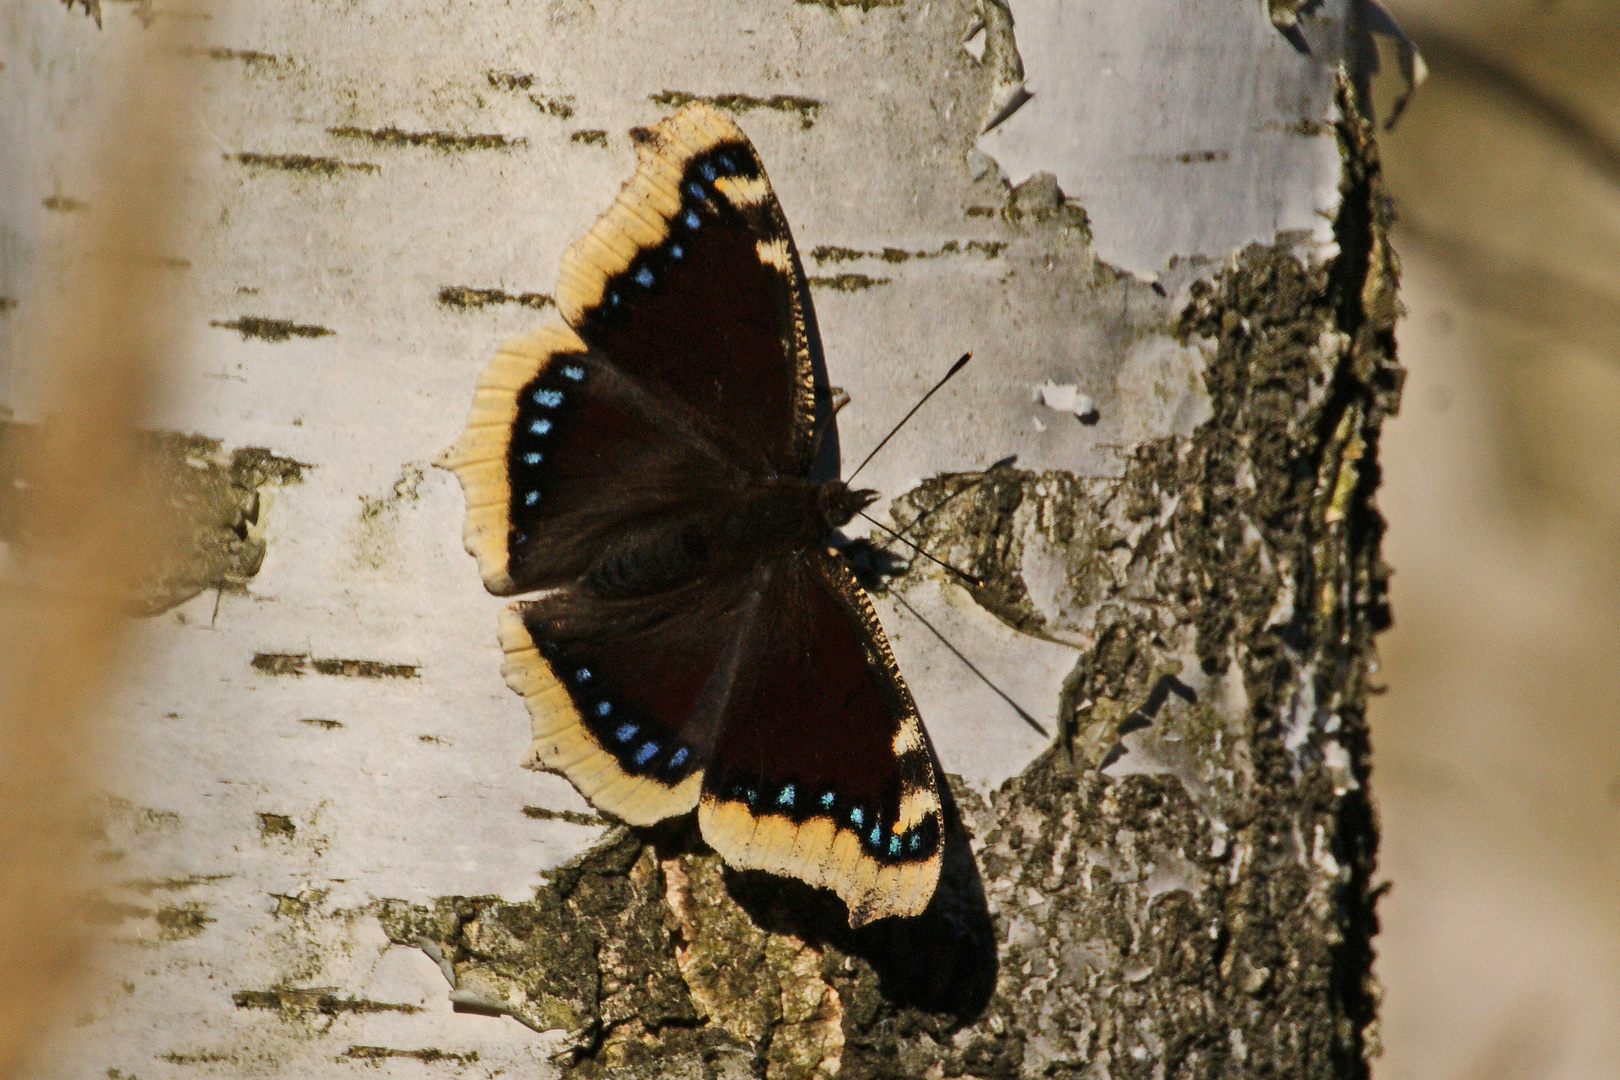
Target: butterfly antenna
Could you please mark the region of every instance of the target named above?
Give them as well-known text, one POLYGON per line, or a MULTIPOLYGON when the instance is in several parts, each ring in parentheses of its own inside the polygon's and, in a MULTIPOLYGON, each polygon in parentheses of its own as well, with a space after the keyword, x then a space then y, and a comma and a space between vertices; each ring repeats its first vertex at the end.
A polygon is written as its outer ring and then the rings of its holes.
POLYGON ((890 595, 926 628, 978 678, 1014 710, 1023 721, 1044 738, 1050 738, 1048 731, 1032 716, 993 682, 908 602, 897 593, 891 591, 890 595))
POLYGON ((859 515, 895 539, 911 548, 918 554, 938 565, 974 587, 983 587, 985 583, 982 579, 957 568, 932 555, 914 542, 862 511, 857 511, 859 515))
POLYGON ((845 483, 851 483, 870 461, 894 436, 928 400, 966 365, 972 356, 972 352, 966 352, 956 361, 949 370, 911 409, 872 450, 846 479, 845 483))

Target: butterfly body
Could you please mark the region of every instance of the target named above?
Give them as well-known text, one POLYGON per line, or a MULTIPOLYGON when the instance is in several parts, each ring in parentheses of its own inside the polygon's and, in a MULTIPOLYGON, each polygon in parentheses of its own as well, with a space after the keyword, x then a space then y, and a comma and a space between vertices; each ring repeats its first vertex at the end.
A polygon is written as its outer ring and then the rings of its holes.
POLYGON ((665 514, 640 527, 627 527, 609 543, 578 582, 583 590, 602 600, 652 596, 703 579, 746 572, 752 565, 801 553, 847 523, 875 494, 851 492, 840 480, 816 483, 795 478, 772 478, 758 481, 735 491, 709 493, 708 504, 685 513, 665 514))
POLYGON ((565 322, 507 342, 481 376, 467 430, 441 459, 461 480, 469 503, 465 540, 491 592, 535 594, 508 607, 501 624, 507 682, 526 699, 535 724, 529 764, 561 772, 600 809, 640 826, 695 808, 704 838, 733 866, 765 869, 836 890, 848 905, 852 924, 923 910, 938 879, 943 826, 934 772, 919 718, 866 595, 828 540, 875 496, 809 475, 818 440, 816 350, 809 296, 787 226, 753 147, 727 117, 696 104, 636 135, 640 165, 609 211, 565 256, 556 297, 565 322))

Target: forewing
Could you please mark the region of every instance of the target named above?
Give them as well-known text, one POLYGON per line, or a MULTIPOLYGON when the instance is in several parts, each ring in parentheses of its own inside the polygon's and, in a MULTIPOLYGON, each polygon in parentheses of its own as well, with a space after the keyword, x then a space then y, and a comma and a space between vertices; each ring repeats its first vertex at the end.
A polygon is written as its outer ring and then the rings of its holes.
POLYGON ((805 475, 810 465, 814 405, 809 296, 786 221, 753 146, 728 116, 695 102, 650 129, 637 130, 638 167, 611 207, 563 257, 556 294, 559 311, 583 339, 648 388, 665 388, 700 415, 715 441, 749 469, 762 474, 805 475))
POLYGON ((468 504, 463 538, 489 591, 503 595, 560 585, 582 574, 609 539, 635 523, 692 509, 736 481, 740 474, 698 429, 698 420, 681 402, 646 392, 566 327, 556 324, 506 342, 480 375, 466 431, 437 462, 457 472, 468 504))
POLYGON ((933 894, 940 872, 943 823, 936 780, 921 722, 867 597, 840 556, 818 547, 774 573, 751 637, 757 644, 743 664, 702 788, 698 819, 704 837, 729 864, 782 874, 834 890, 848 905, 852 926, 885 916, 920 914, 933 894))

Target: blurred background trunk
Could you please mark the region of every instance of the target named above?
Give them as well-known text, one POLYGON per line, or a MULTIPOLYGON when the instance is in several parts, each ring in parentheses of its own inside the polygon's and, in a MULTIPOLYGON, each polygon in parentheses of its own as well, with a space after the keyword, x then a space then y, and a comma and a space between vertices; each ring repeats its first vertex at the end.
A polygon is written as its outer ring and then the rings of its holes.
POLYGON ((1390 5, 1427 56, 1430 77, 1395 130, 1380 135, 1389 187, 1397 202, 1396 246, 1403 257, 1401 355, 1410 373, 1401 417, 1386 429, 1383 495, 1396 625, 1380 642, 1389 692, 1371 709, 1384 840, 1382 865, 1395 887, 1380 906, 1384 1055, 1377 1072, 1391 1080, 1567 1080, 1613 1076, 1620 1051, 1620 677, 1620 303, 1620 7, 1602 0, 1401 0, 1390 5))
MULTIPOLYGON (((4 131, 7 199, 0 211, 0 400, 6 405, 5 581, 19 612, 70 610, 29 576, 107 574, 134 589, 125 665, 73 741, 106 750, 66 756, 82 772, 103 765, 89 809, 13 783, 7 797, 62 809, 98 866, 84 902, 55 869, 73 843, 11 868, 30 926, 95 926, 104 975, 63 997, 15 980, 13 1048, 33 1041, 36 1016, 74 1017, 33 1059, 35 1076, 333 1075, 364 1064, 392 1072, 818 1076, 1363 1076, 1376 1043, 1374 828, 1365 701, 1375 688, 1372 636, 1388 622, 1377 490, 1381 429, 1400 396, 1387 194, 1367 117, 1374 11, 1360 3, 876 1, 709 4, 206 6, 6 0, 4 131), (626 130, 695 97, 733 111, 761 152, 805 258, 832 380, 852 396, 837 433, 851 462, 966 348, 977 359, 865 473, 895 527, 986 583, 970 592, 900 550, 869 560, 881 612, 950 782, 955 824, 941 892, 925 917, 850 932, 837 902, 773 878, 726 872, 681 823, 637 834, 607 826, 561 779, 518 770, 528 719, 500 681, 492 601, 460 551, 460 494, 426 463, 460 428, 476 371, 502 337, 548 318, 557 256, 605 207, 633 164, 626 130), (73 273, 109 228, 143 236, 144 305, 168 316, 162 394, 102 419, 79 404, 92 373, 51 384, 51 359, 76 357, 73 273), (65 416, 134 438, 121 492, 160 524, 112 531, 162 538, 155 561, 118 549, 60 568, 43 505, 96 482, 35 453, 65 416), (112 78, 158 36, 187 103, 158 114, 189 143, 98 131, 131 102, 112 78), (112 166, 95 182, 94 147, 146 147, 169 171, 112 166), (119 184, 154 193, 159 209, 127 210, 119 184), (56 873, 62 894, 44 906, 31 882, 56 873)), ((104 599, 74 653, 94 673, 115 622, 104 599)), ((36 651, 8 655, 15 683, 80 673, 36 651)), ((126 310, 94 336, 123 342, 126 310)))

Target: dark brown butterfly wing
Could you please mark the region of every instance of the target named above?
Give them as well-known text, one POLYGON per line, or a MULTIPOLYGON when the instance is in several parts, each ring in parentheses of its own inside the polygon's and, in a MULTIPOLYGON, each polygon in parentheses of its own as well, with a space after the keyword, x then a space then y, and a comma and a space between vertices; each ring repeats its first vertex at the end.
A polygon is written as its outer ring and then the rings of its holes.
POLYGON ((525 698, 533 718, 533 738, 527 764, 562 772, 596 806, 632 824, 646 825, 694 808, 704 767, 712 756, 743 631, 758 601, 746 578, 699 584, 657 599, 603 604, 566 589, 511 606, 502 616, 501 639, 507 658, 503 671, 510 686, 525 698))
POLYGON ((437 461, 460 477, 468 507, 463 539, 491 593, 506 595, 559 585, 581 575, 608 540, 639 520, 688 512, 738 484, 745 475, 703 435, 701 419, 676 398, 645 390, 565 326, 555 325, 507 341, 481 374, 466 431, 437 461))
POLYGON ((762 869, 833 889, 848 905, 852 926, 883 916, 920 914, 933 894, 940 873, 943 823, 933 767, 920 719, 866 595, 840 556, 819 547, 772 571, 761 616, 752 624, 748 655, 734 689, 723 730, 703 782, 698 821, 705 839, 733 866, 762 869))
POLYGON ((716 441, 758 474, 803 475, 808 471, 814 406, 806 292, 789 229, 754 148, 728 116, 700 105, 687 107, 654 128, 636 131, 639 166, 604 216, 564 254, 555 297, 561 314, 586 342, 600 349, 646 387, 667 389, 708 421, 716 441))

